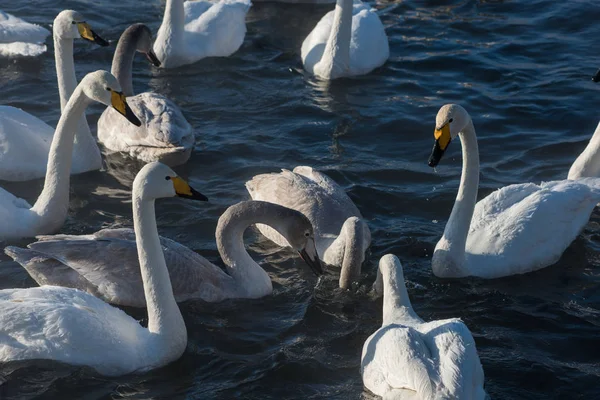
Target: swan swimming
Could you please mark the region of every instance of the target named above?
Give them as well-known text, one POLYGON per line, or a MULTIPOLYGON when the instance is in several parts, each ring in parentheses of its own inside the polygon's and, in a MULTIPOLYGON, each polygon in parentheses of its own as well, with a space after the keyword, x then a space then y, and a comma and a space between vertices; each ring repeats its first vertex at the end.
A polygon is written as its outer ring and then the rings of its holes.
POLYGON ((85 76, 81 82, 74 91, 65 108, 57 125, 48 156, 48 165, 43 189, 33 207, 26 201, 13 195, 0 187, 0 240, 32 237, 36 235, 52 233, 61 228, 67 216, 69 204, 69 192, 70 174, 75 132, 81 117, 85 112, 86 108, 94 101, 113 106, 132 123, 140 125, 139 121, 129 108, 122 93, 118 81, 109 73, 105 71, 96 71, 85 76))
POLYGON ((106 148, 114 152, 124 152, 145 162, 160 161, 171 166, 183 164, 189 159, 195 140, 192 128, 179 109, 172 101, 163 96, 156 93, 148 92, 134 95, 132 79, 132 64, 136 51, 143 52, 156 68, 161 65, 152 49, 152 33, 146 25, 140 24, 134 24, 127 28, 120 37, 114 56, 111 72, 119 81, 130 106, 133 111, 142 122, 142 126, 138 127, 132 125, 123 120, 114 109, 110 107, 105 110, 98 121, 98 141, 106 148))
POLYGON ((522 274, 546 267, 557 262, 564 251, 585 227, 595 206, 600 200, 600 181, 594 178, 545 182, 538 185, 533 183, 515 184, 498 189, 476 204, 479 181, 479 154, 475 130, 470 116, 464 108, 455 104, 449 104, 442 107, 436 116, 435 143, 428 166, 437 166, 450 142, 458 136, 461 140, 463 159, 462 175, 455 203, 441 239, 437 244, 432 259, 433 274, 440 277, 453 278, 472 276, 487 278, 497 278, 517 274, 522 274))
MULTIPOLYGON (((266 201, 294 209, 307 216, 314 228, 317 251, 322 260, 331 265, 341 267, 339 286, 344 289, 350 288, 351 284, 359 279, 361 272, 361 266, 365 258, 365 253, 371 242, 370 231, 360 212, 342 188, 329 177, 308 166, 298 166, 292 171, 283 169, 281 173, 260 174, 254 177, 245 184, 252 199, 266 201)), ((289 246, 288 241, 270 227, 258 223, 257 227, 264 236, 281 246, 289 246)))
MULTIPOLYGON (((49 151, 55 129, 36 117, 18 108, 7 106, 0 106, 0 180, 11 181, 25 181, 45 177, 49 151)), ((73 55, 73 39, 81 38, 95 43, 104 47, 109 44, 92 30, 81 14, 71 10, 65 10, 58 14, 54 21, 53 27, 55 51, 55 60, 62 113, 77 84, 73 55)), ((99 169, 103 166, 100 151, 83 114, 80 120, 75 139, 71 172, 76 174, 99 169)))
POLYGON ((301 48, 301 56, 305 71, 326 80, 366 74, 383 65, 389 57, 389 43, 383 26, 375 10, 367 4, 357 0, 337 0, 335 10, 331 11, 324 16, 304 41, 301 48))
MULTIPOLYGON (((148 328, 142 327, 137 321, 120 310, 87 293, 75 289, 52 286, 46 286, 24 289, 10 289, 0 290, 0 362, 23 360, 49 359, 81 366, 89 366, 101 374, 112 376, 142 372, 160 367, 178 359, 183 353, 187 344, 187 333, 184 321, 174 298, 157 230, 154 206, 155 199, 178 196, 194 199, 205 200, 204 196, 192 189, 168 167, 157 162, 143 166, 134 182, 132 192, 134 228, 136 232, 137 247, 144 292, 148 305, 148 328)), ((112 87, 114 93, 116 79, 95 79, 96 87, 89 89, 105 102, 110 102, 111 92, 106 91, 104 87, 112 87)), ((88 75, 82 82, 91 83, 88 75)))
POLYGON ((215 3, 203 0, 197 1, 166 0, 165 13, 154 44, 154 50, 163 68, 173 68, 193 63, 207 57, 227 57, 237 51, 242 45, 246 32, 245 17, 251 5, 251 0, 220 0, 215 3))
POLYGON ((47 51, 45 43, 46 37, 51 33, 45 28, 36 24, 29 23, 13 15, 0 10, 0 56, 37 56, 47 51))
POLYGON ((386 399, 432 400, 437 399, 463 399, 482 400, 486 398, 484 387, 484 374, 473 337, 468 328, 461 320, 456 318, 424 322, 413 309, 405 285, 402 266, 397 257, 388 253, 379 261, 379 271, 383 287, 383 325, 364 342, 361 360, 361 372, 364 386, 373 393, 386 399))
MULTIPOLYGON (((176 301, 180 302, 190 299, 201 299, 208 302, 217 302, 232 298, 258 298, 272 294, 272 285, 270 277, 251 257, 246 251, 243 240, 244 230, 256 223, 266 224, 283 235, 317 275, 323 274, 315 246, 312 226, 306 217, 299 212, 271 203, 256 201, 245 201, 229 207, 219 219, 215 235, 219 252, 226 267, 226 272, 190 249, 170 239, 160 237, 176 301)), ((144 287, 139 271, 135 233, 130 229, 104 229, 92 235, 59 235, 38 237, 40 241, 30 244, 28 250, 9 246, 4 251, 26 269, 32 278, 41 285, 47 284, 71 287, 86 291, 110 303, 126 306, 145 307, 144 287)))

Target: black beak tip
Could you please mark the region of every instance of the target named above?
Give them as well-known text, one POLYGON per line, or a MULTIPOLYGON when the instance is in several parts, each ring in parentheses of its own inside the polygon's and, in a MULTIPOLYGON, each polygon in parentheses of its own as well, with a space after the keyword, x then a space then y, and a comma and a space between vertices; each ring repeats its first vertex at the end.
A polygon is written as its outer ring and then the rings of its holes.
POLYGON ((161 62, 160 61, 157 57, 155 53, 151 50, 146 54, 147 59, 151 62, 152 66, 153 64, 155 67, 159 67, 161 66, 161 62))
POLYGON ((592 81, 596 83, 600 82, 600 68, 592 77, 592 81))
POLYGON ((434 160, 433 158, 430 158, 428 162, 428 166, 433 168, 437 166, 439 162, 438 160, 434 160))
POLYGON ((193 198, 197 200, 202 201, 208 202, 209 200, 206 196, 192 188, 190 188, 192 193, 193 198))
POLYGON ((109 42, 104 39, 98 35, 93 31, 92 30, 93 42, 103 47, 105 47, 109 46, 109 42))

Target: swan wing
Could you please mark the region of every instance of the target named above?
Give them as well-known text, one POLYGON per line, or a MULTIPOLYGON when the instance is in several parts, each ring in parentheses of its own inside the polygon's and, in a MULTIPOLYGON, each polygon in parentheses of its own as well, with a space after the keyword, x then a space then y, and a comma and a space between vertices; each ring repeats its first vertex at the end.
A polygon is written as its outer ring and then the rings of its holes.
POLYGON ((361 360, 361 371, 364 385, 375 394, 388 399, 393 392, 395 398, 401 399, 417 398, 432 398, 435 390, 434 371, 429 350, 420 333, 412 328, 395 324, 391 324, 382 327, 370 336, 364 343, 361 360))
POLYGON ((370 8, 365 5, 359 6, 355 5, 352 26, 352 35, 350 49, 350 75, 360 75, 365 74, 382 65, 386 62, 389 57, 389 45, 387 36, 383 25, 375 10, 370 8))
POLYGON ((426 343, 430 349, 432 357, 438 364, 439 386, 437 391, 443 394, 442 398, 460 398, 479 400, 485 399, 484 382, 484 374, 473 337, 467 326, 460 319, 451 319, 430 322, 420 326, 419 331, 424 335, 426 343))
MULTIPOLYGON (((138 307, 145 307, 145 299, 139 264, 134 232, 130 229, 104 229, 92 235, 72 236, 66 235, 40 236, 38 242, 29 245, 29 253, 22 254, 15 260, 25 267, 33 278, 38 282, 77 288, 98 296, 113 304, 138 307), (58 262, 60 268, 55 268, 58 262)), ((207 301, 219 301, 225 298, 232 285, 232 278, 198 254, 173 240, 162 237, 160 239, 172 284, 174 294, 177 301, 184 301, 191 298, 201 298, 207 301)))
POLYGON ((207 57, 227 57, 237 51, 242 45, 246 32, 245 17, 251 5, 251 0, 222 0, 216 3, 210 3, 203 1, 184 3, 185 13, 186 51, 192 60, 207 57))
POLYGON ((54 133, 54 129, 36 117, 18 108, 7 106, 0 106, 0 180, 13 181, 23 181, 45 177, 49 150, 54 133))
POLYGON ((584 180, 547 182, 538 186, 532 184, 512 185, 493 193, 476 205, 474 214, 466 245, 467 263, 473 275, 491 278, 533 271, 555 263, 572 241, 576 238, 587 222, 593 209, 600 199, 600 194, 595 178, 584 180))
POLYGON ((107 149, 128 153, 132 156, 148 162, 160 159, 167 154, 182 153, 189 157, 190 149, 194 146, 195 139, 192 127, 185 118, 179 108, 170 100, 159 94, 148 92, 127 98, 128 105, 143 124, 139 127, 130 123, 111 107, 106 108, 98 122, 98 139, 107 149))
POLYGON ((38 359, 50 359, 77 365, 88 365, 105 375, 117 375, 145 369, 152 359, 153 347, 148 346, 149 333, 134 320, 123 312, 86 293, 73 289, 49 286, 26 289, 8 289, 0 291, 0 361, 5 362, 17 360, 38 359))
POLYGON ((24 42, 29 43, 43 43, 50 32, 45 28, 36 24, 29 23, 20 18, 0 10, 0 43, 24 42))

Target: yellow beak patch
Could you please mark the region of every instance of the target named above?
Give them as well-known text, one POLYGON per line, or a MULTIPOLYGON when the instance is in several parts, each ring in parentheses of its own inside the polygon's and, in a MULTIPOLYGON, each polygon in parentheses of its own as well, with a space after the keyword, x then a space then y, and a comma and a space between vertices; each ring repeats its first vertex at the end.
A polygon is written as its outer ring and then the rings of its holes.
POLYGON ((434 137, 437 141, 441 150, 445 150, 450 142, 451 138, 450 131, 450 123, 445 124, 441 129, 436 129, 434 132, 434 137))
POLYGON ((90 26, 88 23, 84 22, 79 22, 81 23, 77 23, 78 30, 82 38, 87 40, 94 41, 95 40, 90 26))
POLYGON ((123 115, 126 115, 126 104, 125 95, 122 93, 111 90, 111 103, 114 108, 123 115))
POLYGON ((180 195, 189 196, 193 196, 192 190, 188 183, 181 178, 177 176, 175 177, 171 177, 171 180, 173 184, 176 194, 180 195))

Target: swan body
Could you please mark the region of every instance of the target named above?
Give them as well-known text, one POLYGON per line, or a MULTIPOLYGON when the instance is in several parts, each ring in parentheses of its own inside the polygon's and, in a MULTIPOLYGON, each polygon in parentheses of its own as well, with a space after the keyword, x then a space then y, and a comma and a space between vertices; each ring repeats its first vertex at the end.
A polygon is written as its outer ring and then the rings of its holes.
POLYGON ((432 268, 435 275, 442 277, 478 276, 484 278, 496 278, 538 270, 556 262, 585 226, 595 205, 600 201, 600 180, 593 178, 546 182, 539 185, 531 183, 510 185, 495 191, 476 204, 476 200, 479 181, 479 156, 475 131, 470 117, 464 108, 457 105, 445 105, 438 113, 435 132, 436 142, 428 165, 436 166, 451 140, 457 136, 461 138, 463 157, 463 171, 456 201, 442 237, 436 246, 432 260, 432 268))
MULTIPOLYGON (((216 233, 218 249, 227 267, 227 273, 190 249, 170 239, 159 237, 172 284, 175 299, 179 302, 191 299, 201 299, 208 302, 217 302, 230 298, 258 298, 272 294, 272 284, 269 276, 250 256, 244 248, 243 234, 247 227, 257 221, 267 223, 282 233, 292 242, 308 264, 320 271, 319 263, 310 222, 299 212, 269 203, 248 201, 233 205, 220 217, 216 233)), ((28 249, 7 246, 5 252, 24 267, 32 277, 41 285, 47 284, 65 286, 83 290, 111 303, 126 306, 145 307, 144 289, 139 270, 135 233, 130 229, 105 229, 90 235, 73 236, 67 235, 41 236, 38 242, 30 244, 28 249)))
POLYGON ((401 262, 394 256, 389 254, 380 258, 379 269, 383 283, 383 325, 364 342, 361 360, 361 372, 364 386, 375 394, 386 399, 412 399, 416 400, 457 399, 482 400, 487 396, 484 390, 484 373, 477 352, 475 342, 467 326, 458 318, 425 322, 413 310, 405 285, 401 262))
POLYGON ((50 32, 46 29, 36 24, 29 23, 13 15, 0 10, 0 56, 37 56, 45 52, 48 49, 44 43, 50 32))
MULTIPOLYGON (((18 108, 7 106, 0 106, 0 180, 11 181, 25 181, 45 177, 50 146, 54 135, 54 128, 32 115, 18 108)), ((54 33, 56 67, 61 101, 61 111, 65 107, 69 98, 77 85, 75 74, 73 55, 73 40, 80 37, 103 45, 107 43, 91 30, 81 15, 75 11, 65 10, 56 17, 53 27, 54 33)), ((71 172, 75 174, 102 168, 102 160, 99 150, 83 115, 77 128, 71 172)))
MULTIPOLYGON (((120 86, 114 77, 105 71, 97 71, 86 76, 75 90, 63 112, 60 119, 50 147, 46 176, 42 192, 33 206, 0 188, 0 218, 3 222, 0 226, 0 240, 19 238, 54 232, 62 226, 66 218, 69 204, 69 185, 74 136, 81 117, 92 100, 108 105, 112 104, 130 112, 122 96, 119 96, 120 86), (98 85, 104 85, 100 90, 98 85)), ((128 118, 132 123, 136 123, 135 115, 127 114, 128 118)))
POLYGON ((313 30, 304 41, 301 48, 301 57, 305 70, 311 74, 326 80, 366 74, 385 63, 389 57, 389 43, 382 23, 374 9, 358 0, 337 0, 335 10, 328 13, 321 19, 313 30))
POLYGON ((151 163, 142 168, 134 182, 133 193, 133 211, 139 261, 145 296, 148 303, 148 328, 143 328, 137 321, 118 309, 89 294, 75 289, 49 286, 26 289, 0 290, 0 362, 34 359, 49 359, 82 366, 89 366, 104 375, 121 375, 134 372, 142 372, 165 365, 179 358, 186 348, 187 334, 184 322, 174 298, 158 236, 154 211, 154 199, 178 195, 201 200, 206 199, 191 188, 169 168, 159 163, 151 163))
POLYGON ((160 161, 172 166, 182 164, 189 159, 195 140, 192 128, 178 107, 172 101, 161 95, 148 92, 134 95, 132 80, 132 63, 136 51, 146 54, 156 67, 161 65, 152 49, 152 35, 150 29, 142 24, 135 24, 127 28, 122 35, 116 48, 111 71, 118 80, 123 88, 124 93, 128 98, 128 104, 143 124, 139 127, 134 126, 123 120, 116 110, 109 107, 103 113, 98 122, 98 140, 106 148, 112 151, 124 152, 145 162, 160 161))
POLYGON ((229 56, 238 50, 242 44, 246 33, 245 17, 251 5, 250 0, 220 0, 215 3, 203 0, 197 1, 167 0, 165 13, 154 44, 154 50, 163 68, 172 68, 193 63, 207 57, 225 57, 229 56))
MULTIPOLYGON (((296 210, 307 216, 315 230, 317 251, 322 260, 331 265, 341 267, 340 287, 347 288, 359 278, 366 251, 370 245, 371 237, 370 231, 360 212, 341 187, 329 177, 310 167, 298 166, 293 171, 285 170, 279 173, 257 175, 245 184, 252 199, 271 202, 296 210)), ((264 236, 281 246, 288 246, 287 241, 270 227, 258 224, 257 227, 264 236)))

